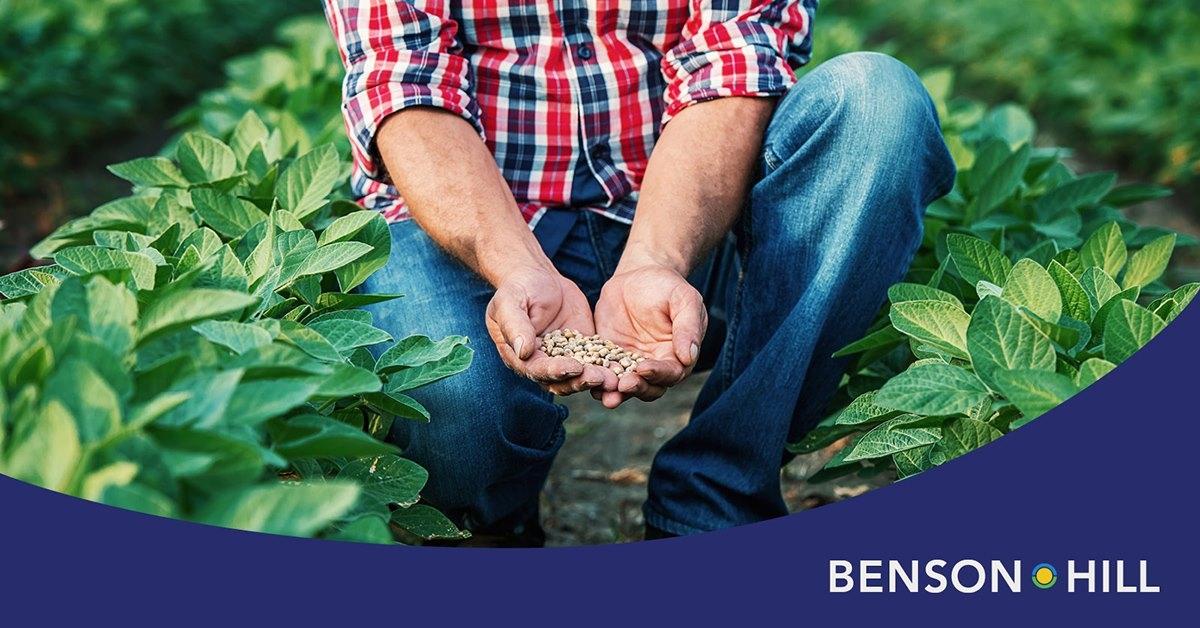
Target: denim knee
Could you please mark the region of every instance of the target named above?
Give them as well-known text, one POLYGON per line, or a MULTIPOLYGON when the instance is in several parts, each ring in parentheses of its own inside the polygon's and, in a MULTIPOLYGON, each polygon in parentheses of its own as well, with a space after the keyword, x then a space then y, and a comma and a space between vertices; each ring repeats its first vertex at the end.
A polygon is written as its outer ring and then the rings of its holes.
POLYGON ((926 145, 933 149, 944 149, 935 105, 917 75, 900 61, 880 53, 859 52, 841 55, 820 65, 802 79, 781 102, 769 126, 764 143, 770 168, 785 160, 802 147, 819 129, 814 123, 835 129, 839 141, 848 153, 854 153, 856 148, 876 159, 886 159, 889 154, 902 152, 913 146, 926 145))

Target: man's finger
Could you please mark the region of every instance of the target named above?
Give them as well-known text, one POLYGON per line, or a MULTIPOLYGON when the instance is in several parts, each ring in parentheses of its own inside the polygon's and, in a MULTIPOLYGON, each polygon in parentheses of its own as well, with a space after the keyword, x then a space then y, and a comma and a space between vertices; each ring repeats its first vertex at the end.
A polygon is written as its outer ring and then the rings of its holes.
POLYGON ((672 322, 672 347, 678 361, 685 367, 694 367, 698 358, 700 346, 706 332, 707 322, 707 312, 700 294, 690 286, 674 290, 670 299, 670 314, 672 322))
POLYGON ((684 366, 678 362, 671 360, 656 360, 648 359, 636 366, 634 373, 650 384, 669 387, 677 384, 683 380, 687 372, 684 366))
POLYGON ((584 367, 583 371, 579 376, 559 382, 544 384, 545 388, 555 395, 566 396, 588 390, 603 392, 604 377, 599 367, 589 365, 584 367))
MULTIPOLYGON (((521 361, 518 367, 525 375, 536 381, 543 383, 563 382, 572 378, 578 377, 584 373, 585 365, 578 361, 571 358, 561 357, 549 357, 542 354, 536 354, 533 358, 521 361)), ((598 381, 596 385, 603 384, 603 376, 593 376, 592 381, 598 381)))
POLYGON ((498 294, 489 303, 487 309, 487 319, 498 329, 505 343, 509 345, 516 357, 521 360, 527 360, 536 350, 535 344, 536 332, 529 317, 529 313, 520 302, 506 295, 498 294))
POLYGON ((607 391, 602 394, 601 402, 607 409, 615 409, 628 399, 628 397, 622 393, 615 391, 607 391))
POLYGON ((667 387, 657 386, 648 384, 636 397, 642 401, 647 402, 652 402, 662 397, 667 392, 667 387))

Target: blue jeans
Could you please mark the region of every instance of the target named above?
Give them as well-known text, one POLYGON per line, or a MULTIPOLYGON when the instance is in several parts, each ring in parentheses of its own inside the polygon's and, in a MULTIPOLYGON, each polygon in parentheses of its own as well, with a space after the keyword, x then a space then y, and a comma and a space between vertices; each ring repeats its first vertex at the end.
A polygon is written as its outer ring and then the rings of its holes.
MULTIPOLYGON (((923 208, 950 189, 956 171, 941 136, 935 108, 915 73, 897 61, 879 54, 857 53, 832 59, 806 75, 780 102, 765 134, 758 176, 733 234, 691 278, 704 295, 713 321, 701 360, 713 366, 686 427, 662 447, 653 462, 644 510, 647 524, 681 536, 787 515, 779 481, 786 445, 817 423, 846 366, 830 355, 862 334, 882 304, 888 286, 903 277, 921 238, 923 208)), ((463 333, 475 341, 475 362, 468 371, 418 390, 413 394, 434 415, 431 424, 397 421, 391 435, 407 456, 430 470, 425 499, 476 530, 516 525, 536 513, 537 497, 563 439, 567 410, 537 386, 507 369, 489 343, 483 315, 493 289, 437 246, 414 222, 393 224, 393 261, 364 285, 367 292, 404 293, 406 298, 372 307, 378 325, 397 336, 418 333, 434 337, 463 333)), ((584 211, 551 259, 594 302, 622 253, 629 227, 584 211)))

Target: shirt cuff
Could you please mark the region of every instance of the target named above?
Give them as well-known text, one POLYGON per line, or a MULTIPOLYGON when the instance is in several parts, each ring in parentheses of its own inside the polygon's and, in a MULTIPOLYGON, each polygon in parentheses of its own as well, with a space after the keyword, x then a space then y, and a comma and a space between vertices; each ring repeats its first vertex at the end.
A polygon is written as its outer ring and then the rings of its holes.
POLYGON ((771 97, 783 95, 796 81, 796 76, 786 60, 786 41, 772 28, 749 22, 738 22, 717 25, 675 48, 664 58, 663 65, 668 84, 661 124, 665 126, 679 112, 694 104, 723 97, 771 97))
POLYGON ((481 137, 486 139, 477 102, 471 92, 465 59, 456 55, 401 53, 401 59, 384 67, 377 65, 368 73, 347 75, 347 98, 344 105, 354 161, 364 175, 373 180, 391 183, 375 143, 378 131, 386 118, 409 107, 422 106, 438 108, 456 114, 471 123, 481 137))

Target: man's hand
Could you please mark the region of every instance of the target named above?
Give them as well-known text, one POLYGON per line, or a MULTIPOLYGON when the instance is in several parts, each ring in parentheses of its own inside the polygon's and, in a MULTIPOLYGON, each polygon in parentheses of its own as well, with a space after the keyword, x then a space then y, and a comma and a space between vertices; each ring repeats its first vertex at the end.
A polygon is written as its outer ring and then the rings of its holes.
POLYGON ((502 359, 513 370, 535 381, 554 394, 568 395, 585 390, 605 388, 615 390, 618 383, 613 371, 594 365, 585 365, 572 358, 549 356, 539 349, 537 337, 555 329, 570 328, 589 335, 595 333, 591 309, 586 298, 575 284, 551 269, 535 268, 512 273, 498 283, 496 292, 487 308, 486 322, 489 333, 502 359))
POLYGON ((593 390, 593 395, 609 408, 615 408, 630 397, 651 401, 661 397, 667 388, 683 381, 694 368, 707 326, 707 313, 701 296, 677 270, 652 264, 628 269, 620 269, 604 286, 595 313, 597 333, 623 347, 641 352, 647 359, 619 377, 616 389, 593 390))

